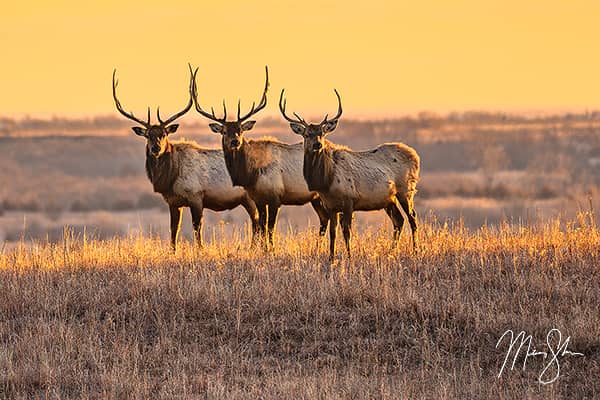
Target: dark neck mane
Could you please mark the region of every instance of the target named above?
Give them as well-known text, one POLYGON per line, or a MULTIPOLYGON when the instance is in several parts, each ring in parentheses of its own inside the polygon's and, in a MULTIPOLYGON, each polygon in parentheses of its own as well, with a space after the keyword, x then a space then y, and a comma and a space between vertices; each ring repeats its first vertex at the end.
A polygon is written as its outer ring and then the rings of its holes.
POLYGON ((146 161, 145 165, 148 178, 153 185, 153 188, 156 193, 167 194, 172 193, 172 187, 178 175, 178 172, 174 157, 175 149, 169 142, 166 151, 161 156, 157 158, 152 155, 146 147, 146 161))
POLYGON ((326 146, 320 153, 309 152, 305 152, 304 155, 303 173, 309 189, 312 191, 327 192, 332 184, 335 167, 333 150, 326 146))
POLYGON ((249 157, 249 144, 244 140, 239 150, 235 151, 232 150, 223 146, 224 157, 226 166, 234 186, 241 186, 245 188, 253 187, 257 182, 259 174, 259 170, 255 168, 249 157))

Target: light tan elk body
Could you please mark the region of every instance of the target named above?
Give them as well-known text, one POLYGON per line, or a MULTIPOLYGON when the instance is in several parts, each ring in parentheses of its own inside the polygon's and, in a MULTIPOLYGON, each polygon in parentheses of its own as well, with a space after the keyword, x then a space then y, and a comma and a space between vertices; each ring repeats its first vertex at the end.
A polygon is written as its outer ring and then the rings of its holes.
POLYGON ((150 109, 148 109, 147 121, 140 120, 132 114, 124 111, 117 97, 116 88, 118 83, 115 78, 116 70, 113 74, 113 96, 117 109, 123 116, 136 122, 141 125, 132 128, 135 133, 146 138, 146 172, 155 192, 160 193, 169 206, 172 247, 175 251, 183 207, 190 207, 194 232, 197 244, 202 247, 202 216, 204 207, 218 212, 242 205, 250 216, 253 228, 253 240, 258 227, 258 215, 256 206, 243 188, 233 186, 227 176, 227 171, 221 150, 203 148, 193 142, 181 141, 171 141, 168 136, 177 130, 179 124, 171 124, 174 120, 185 114, 193 105, 192 88, 196 72, 191 71, 189 101, 183 110, 163 122, 157 109, 158 124, 150 124, 150 109))
POLYGON ((342 112, 341 101, 338 92, 338 114, 332 119, 325 118, 320 124, 309 124, 294 112, 295 119, 289 118, 285 113, 284 90, 280 97, 280 110, 294 132, 304 137, 304 151, 303 174, 309 188, 318 192, 323 204, 330 214, 330 257, 333 258, 335 253, 335 240, 339 214, 342 213, 341 222, 347 252, 350 257, 351 225, 354 211, 367 211, 385 209, 394 226, 393 243, 396 245, 404 223, 401 208, 406 213, 412 232, 413 248, 417 250, 417 216, 414 206, 414 197, 419 176, 420 160, 415 150, 402 143, 387 143, 367 151, 353 151, 346 147, 335 145, 326 139, 327 134, 335 130, 342 112))
POLYGON ((302 205, 310 202, 320 218, 320 234, 324 236, 328 222, 328 215, 321 203, 316 192, 309 190, 302 174, 303 156, 302 143, 286 144, 273 139, 266 138, 253 140, 244 138, 244 133, 254 128, 255 122, 246 120, 264 108, 267 102, 266 96, 269 84, 268 77, 268 69, 266 69, 266 82, 262 98, 258 106, 253 105, 249 113, 243 116, 240 115, 240 106, 238 102, 237 117, 236 121, 227 121, 227 111, 224 103, 224 116, 217 119, 213 109, 211 114, 202 109, 197 98, 196 84, 194 84, 194 98, 197 112, 215 122, 208 125, 211 130, 222 135, 222 146, 226 165, 233 184, 244 187, 258 207, 260 231, 265 235, 265 247, 273 246, 273 238, 277 218, 281 205, 302 205))

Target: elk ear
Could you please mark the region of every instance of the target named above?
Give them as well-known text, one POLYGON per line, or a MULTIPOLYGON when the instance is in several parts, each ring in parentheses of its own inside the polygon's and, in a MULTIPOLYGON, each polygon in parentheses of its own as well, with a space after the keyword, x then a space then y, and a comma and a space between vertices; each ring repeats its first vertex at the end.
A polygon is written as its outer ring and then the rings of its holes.
POLYGON ((322 130, 325 134, 333 132, 336 129, 338 122, 337 118, 336 120, 328 121, 325 122, 322 126, 322 130))
POLYGON ((305 127, 301 124, 295 123, 293 122, 289 124, 293 132, 299 135, 301 135, 303 136, 305 132, 305 127))
POLYGON ((215 123, 210 123, 209 126, 211 130, 215 133, 223 133, 223 127, 221 124, 215 123))
POLYGON ((254 126, 256 122, 257 121, 246 121, 248 122, 244 122, 241 127, 242 131, 250 131, 254 126))
POLYGON ((132 129, 136 135, 137 135, 145 137, 146 135, 146 129, 142 128, 143 127, 139 127, 135 126, 137 127, 132 127, 132 129))
POLYGON ((179 124, 174 124, 167 126, 166 129, 167 134, 171 134, 176 132, 179 126, 179 124))

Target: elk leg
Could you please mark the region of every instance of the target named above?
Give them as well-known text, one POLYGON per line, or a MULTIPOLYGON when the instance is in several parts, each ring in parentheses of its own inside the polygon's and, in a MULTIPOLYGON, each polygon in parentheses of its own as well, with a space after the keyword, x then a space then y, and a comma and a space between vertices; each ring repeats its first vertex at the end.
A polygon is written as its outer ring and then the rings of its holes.
POLYGON ((196 243, 199 248, 203 248, 202 228, 202 224, 203 208, 200 204, 195 206, 190 206, 190 210, 191 212, 194 235, 196 243))
POLYGON ((267 206, 263 204, 259 204, 261 205, 257 205, 258 211, 258 222, 260 234, 265 250, 268 250, 267 229, 267 206))
POLYGON ((181 221, 182 211, 180 207, 173 206, 169 206, 170 216, 171 241, 171 246, 174 253, 176 251, 176 247, 181 221))
POLYGON ((413 250, 416 252, 418 251, 418 227, 417 214, 414 208, 414 200, 411 194, 410 196, 404 198, 397 196, 400 203, 403 209, 406 214, 410 224, 412 233, 413 250))
POLYGON ((274 236, 275 228, 280 207, 277 205, 270 204, 268 207, 268 238, 269 244, 273 249, 274 245, 274 236))
POLYGON ((311 204, 319 217, 320 223, 319 235, 324 236, 326 232, 329 221, 329 215, 327 211, 319 198, 311 200, 311 204))
POLYGON ((404 218, 400 210, 399 204, 395 203, 387 206, 386 212, 392 221, 394 228, 393 239, 393 243, 392 247, 394 248, 396 247, 401 233, 403 228, 404 222, 404 218))
POLYGON ((351 256, 350 250, 351 234, 351 228, 353 216, 353 210, 345 210, 342 214, 341 222, 346 249, 349 259, 351 256))
POLYGON ((336 212, 331 212, 330 215, 329 233, 330 235, 330 261, 333 261, 335 254, 336 229, 337 229, 338 222, 338 218, 339 214, 336 212))

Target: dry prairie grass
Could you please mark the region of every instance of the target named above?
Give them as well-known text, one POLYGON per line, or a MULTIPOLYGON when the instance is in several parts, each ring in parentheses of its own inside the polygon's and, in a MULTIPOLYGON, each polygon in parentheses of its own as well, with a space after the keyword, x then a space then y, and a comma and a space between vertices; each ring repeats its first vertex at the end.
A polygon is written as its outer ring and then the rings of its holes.
POLYGON ((214 242, 201 252, 184 243, 176 256, 169 253, 165 241, 135 236, 125 240, 100 241, 66 238, 62 244, 23 244, 0 255, 0 397, 17 399, 36 398, 274 398, 338 399, 370 398, 443 399, 600 398, 600 233, 585 213, 576 222, 555 221, 531 228, 508 225, 475 231, 428 222, 421 228, 422 252, 413 256, 407 236, 392 252, 387 229, 372 228, 356 236, 353 259, 327 264, 327 244, 311 232, 281 234, 274 255, 249 250, 242 234, 234 232, 227 243, 214 242), (546 387, 536 382, 545 362, 539 357, 529 359, 525 370, 506 371, 501 378, 496 378, 506 351, 494 347, 507 328, 532 334, 537 349, 541 351, 546 333, 554 327, 571 337, 569 348, 586 356, 561 358, 560 379, 546 387))

